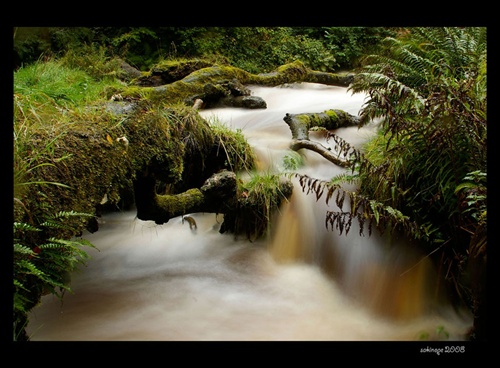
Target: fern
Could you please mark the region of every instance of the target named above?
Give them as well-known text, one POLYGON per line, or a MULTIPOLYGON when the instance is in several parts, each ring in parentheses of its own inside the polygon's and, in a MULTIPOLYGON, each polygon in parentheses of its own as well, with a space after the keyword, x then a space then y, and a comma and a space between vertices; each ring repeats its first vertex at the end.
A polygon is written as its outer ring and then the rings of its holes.
POLYGON ((347 173, 341 173, 331 178, 329 182, 328 181, 329 185, 335 185, 348 184, 352 185, 359 184, 359 174, 357 173, 351 173, 353 174, 347 173))
POLYGON ((342 156, 343 160, 352 162, 351 163, 352 168, 361 158, 361 154, 359 150, 343 139, 336 134, 329 131, 326 132, 326 140, 328 143, 331 139, 335 142, 334 148, 338 153, 338 158, 342 156))
POLYGON ((20 332, 18 325, 27 323, 26 313, 38 302, 33 300, 33 288, 39 287, 61 298, 65 291, 71 291, 67 276, 81 264, 85 263, 89 256, 83 247, 95 248, 92 243, 84 239, 62 239, 51 236, 43 242, 43 237, 47 230, 52 229, 73 230, 70 224, 64 224, 65 219, 87 217, 92 215, 71 211, 60 211, 44 221, 37 226, 20 222, 14 222, 13 269, 14 298, 13 302, 14 312, 14 324, 16 331, 20 332), (29 234, 38 234, 40 237, 33 237, 29 234))
POLYGON ((36 254, 32 249, 28 247, 18 243, 14 243, 14 257, 16 257, 16 254, 24 256, 25 255, 29 256, 33 256, 36 254))
POLYGON ((16 263, 17 268, 27 275, 33 275, 45 282, 50 281, 45 277, 46 275, 43 271, 39 270, 32 262, 22 259, 16 263))
POLYGON ((417 239, 422 239, 429 240, 429 231, 419 226, 407 216, 397 209, 377 201, 361 194, 357 191, 350 191, 343 188, 339 183, 342 182, 342 178, 346 178, 351 177, 341 175, 335 178, 330 182, 312 178, 306 175, 298 174, 294 174, 299 180, 302 190, 307 194, 315 194, 317 201, 326 193, 325 201, 327 204, 334 198, 338 211, 327 211, 325 221, 325 226, 333 230, 338 230, 340 235, 348 233, 353 223, 353 220, 357 220, 360 227, 360 235, 364 234, 365 226, 370 236, 374 227, 375 227, 382 233, 388 230, 393 232, 397 229, 407 232, 417 239), (349 210, 343 210, 348 199, 349 210))
POLYGON ((486 182, 480 182, 477 173, 483 173, 486 179, 487 137, 486 106, 487 102, 486 69, 486 27, 430 27, 426 28, 411 28, 402 38, 386 40, 387 49, 379 55, 369 55, 350 88, 354 92, 366 92, 369 96, 360 113, 363 123, 380 117, 382 132, 364 152, 364 158, 355 166, 359 173, 359 186, 365 196, 374 199, 368 202, 360 195, 356 197, 357 212, 341 211, 337 214, 327 214, 327 222, 341 231, 349 228, 349 216, 357 216, 361 229, 370 232, 373 225, 381 230, 399 227, 411 238, 422 240, 421 245, 439 262, 442 275, 451 285, 457 296, 469 304, 481 303, 481 297, 463 283, 467 261, 485 259, 487 240, 486 209, 487 195, 486 182))
POLYGON ((26 223, 18 222, 14 222, 13 224, 14 228, 14 231, 28 232, 31 231, 41 231, 40 229, 32 225, 26 223))

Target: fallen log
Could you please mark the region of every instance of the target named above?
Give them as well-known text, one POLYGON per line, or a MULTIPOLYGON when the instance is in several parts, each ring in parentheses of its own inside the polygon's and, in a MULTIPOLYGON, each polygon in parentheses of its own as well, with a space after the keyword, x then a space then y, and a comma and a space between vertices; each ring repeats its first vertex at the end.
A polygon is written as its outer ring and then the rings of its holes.
POLYGON ((347 167, 352 164, 346 159, 344 154, 344 159, 340 158, 341 154, 333 152, 328 148, 318 142, 311 141, 309 138, 309 132, 313 127, 323 128, 327 130, 334 130, 343 127, 354 126, 358 126, 360 122, 360 118, 341 110, 328 110, 321 113, 285 114, 284 120, 289 126, 292 133, 292 141, 290 147, 293 150, 297 151, 304 148, 311 150, 319 154, 329 161, 339 166, 347 167))
POLYGON ((152 175, 146 175, 137 180, 134 185, 136 198, 137 217, 143 221, 151 220, 160 225, 166 223, 172 218, 180 216, 189 221, 185 214, 202 212, 209 213, 224 214, 224 220, 220 228, 220 233, 246 234, 249 239, 256 239, 263 235, 267 230, 272 213, 281 206, 282 201, 291 197, 293 190, 293 184, 289 179, 276 181, 275 186, 266 188, 266 196, 258 191, 254 191, 238 193, 238 183, 235 173, 230 171, 222 171, 209 177, 201 188, 193 188, 181 193, 173 195, 160 195, 155 193, 156 181, 152 175), (270 191, 275 194, 269 196, 270 191))
POLYGON ((334 130, 343 127, 354 126, 358 126, 360 122, 359 117, 350 114, 344 111, 335 109, 332 109, 319 113, 286 114, 284 120, 289 126, 291 130, 293 139, 309 139, 308 133, 311 128, 316 127, 320 127, 329 130, 334 130))
POLYGON ((214 213, 224 213, 235 206, 236 200, 237 182, 235 173, 228 171, 222 171, 213 175, 207 179, 201 188, 192 188, 182 193, 170 195, 160 195, 156 193, 156 179, 151 175, 145 175, 135 181, 134 186, 134 191, 136 199, 137 215, 138 218, 145 221, 151 220, 160 225, 166 223, 172 218, 184 215, 190 213, 205 212, 214 213))
POLYGON ((213 107, 217 107, 218 105, 226 107, 233 107, 253 109, 263 109, 267 108, 267 104, 261 97, 255 96, 238 96, 234 97, 230 95, 229 97, 225 97, 219 100, 219 102, 213 107))
MULTIPOLYGON (((156 101, 167 101, 171 104, 176 103, 182 103, 192 106, 197 98, 205 102, 204 109, 216 105, 222 98, 230 96, 235 97, 250 96, 250 91, 245 88, 249 85, 274 86, 293 83, 317 83, 334 86, 347 87, 353 80, 353 74, 322 72, 311 70, 298 60, 291 63, 284 65, 269 73, 253 74, 233 66, 223 65, 215 65, 194 70, 182 78, 166 84, 156 83, 149 87, 138 88, 134 86, 123 91, 121 95, 129 97, 139 97, 143 94, 156 101)), ((240 107, 266 108, 261 101, 256 107, 254 100, 250 105, 240 107)), ((228 100, 222 102, 239 103, 248 103, 242 99, 234 101, 228 100)))

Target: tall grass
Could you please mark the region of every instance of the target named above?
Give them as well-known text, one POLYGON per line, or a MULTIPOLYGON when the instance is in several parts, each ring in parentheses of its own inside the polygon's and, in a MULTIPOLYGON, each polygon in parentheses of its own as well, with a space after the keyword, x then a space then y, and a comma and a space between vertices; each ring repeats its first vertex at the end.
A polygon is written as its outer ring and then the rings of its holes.
POLYGON ((93 215, 76 212, 71 209, 60 210, 49 200, 44 200, 46 186, 56 186, 64 190, 71 190, 67 184, 45 179, 43 173, 45 169, 53 167, 71 157, 71 153, 54 154, 68 130, 78 122, 75 117, 85 106, 104 101, 110 82, 97 81, 84 71, 68 67, 61 60, 54 60, 39 61, 26 67, 22 67, 14 73, 13 166, 14 202, 14 218, 13 231, 14 235, 13 272, 14 296, 14 340, 25 340, 29 339, 24 330, 28 322, 27 314, 39 301, 41 294, 49 292, 60 296, 64 291, 71 290, 68 275, 89 257, 82 247, 93 246, 87 240, 72 237, 78 230, 78 225, 93 215))

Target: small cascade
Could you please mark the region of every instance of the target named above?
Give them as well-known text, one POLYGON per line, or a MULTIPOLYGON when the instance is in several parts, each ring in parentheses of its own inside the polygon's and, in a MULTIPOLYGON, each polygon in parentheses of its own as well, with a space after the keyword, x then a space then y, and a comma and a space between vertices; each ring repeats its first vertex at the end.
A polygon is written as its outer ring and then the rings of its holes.
POLYGON ((314 259, 314 254, 320 238, 314 229, 316 228, 314 210, 305 196, 293 194, 289 201, 284 203, 275 220, 276 222, 269 248, 271 254, 277 263, 300 262, 312 263, 314 259))
POLYGON ((327 275, 341 286, 345 293, 375 314, 395 320, 405 320, 421 317, 439 305, 436 297, 437 277, 430 262, 424 255, 420 254, 404 239, 392 239, 386 235, 382 236, 375 231, 370 235, 359 235, 359 228, 354 224, 348 234, 339 235, 335 230, 327 229, 325 225, 326 210, 330 208, 312 195, 309 196, 300 191, 300 187, 296 183, 294 195, 284 204, 275 219, 274 230, 268 245, 270 253, 275 261, 282 264, 303 263, 316 265, 327 275))

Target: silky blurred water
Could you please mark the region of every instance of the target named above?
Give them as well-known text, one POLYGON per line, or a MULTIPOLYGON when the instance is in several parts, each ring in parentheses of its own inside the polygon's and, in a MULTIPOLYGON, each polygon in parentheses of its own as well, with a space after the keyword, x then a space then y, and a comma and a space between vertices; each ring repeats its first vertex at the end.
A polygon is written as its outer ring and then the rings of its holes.
MULTIPOLYGON (((244 238, 218 232, 221 220, 214 214, 191 214, 198 224, 195 231, 177 217, 162 225, 136 219, 134 211, 103 215, 98 233, 85 235, 99 250, 88 250, 91 258, 72 278, 72 293, 65 295, 62 301, 51 295, 44 296, 40 305, 31 312, 28 330, 32 341, 295 341, 300 340, 365 341, 436 340, 462 340, 472 324, 471 315, 456 310, 442 296, 436 295, 436 277, 433 267, 403 239, 390 239, 380 236, 360 236, 355 226, 346 237, 325 228, 325 213, 334 207, 303 193, 296 182, 294 193, 273 220, 272 237, 253 243, 244 238)), ((286 113, 319 112, 334 108, 357 114, 364 101, 364 95, 352 95, 344 88, 304 83, 278 87, 251 87, 252 93, 267 101, 267 109, 259 110, 224 108, 200 111, 208 121, 216 120, 234 129, 240 129, 257 152, 260 170, 281 170, 292 134, 283 119, 286 113)), ((343 171, 313 152, 302 152, 305 162, 299 173, 326 180, 343 171)), ((359 148, 375 131, 376 124, 367 127, 338 129, 337 134, 359 148)), ((325 144, 321 136, 311 135, 325 144)))

